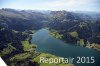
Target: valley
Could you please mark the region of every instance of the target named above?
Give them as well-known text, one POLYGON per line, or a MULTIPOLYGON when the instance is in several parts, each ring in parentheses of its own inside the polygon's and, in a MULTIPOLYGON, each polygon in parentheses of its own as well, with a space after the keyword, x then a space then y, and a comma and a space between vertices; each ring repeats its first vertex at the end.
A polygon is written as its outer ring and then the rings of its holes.
MULTIPOLYGON (((99 61, 100 49, 100 13, 92 14, 91 15, 86 13, 80 13, 64 11, 46 11, 46 13, 42 11, 26 10, 18 10, 5 8, 1 8, 3 9, 0 9, 0 56, 4 59, 8 66, 29 66, 74 66, 74 65, 78 66, 82 66, 82 64, 78 64, 80 65, 74 63, 72 64, 62 64, 64 63, 56 64, 49 64, 39 63, 39 57, 42 56, 51 58, 52 57, 70 57, 68 56, 74 57, 81 56, 79 57, 86 56, 86 57, 89 56, 89 57, 94 56, 96 61, 96 63, 92 64, 89 65, 92 66, 98 66, 100 59, 99 61)), ((90 66, 87 64, 83 64, 83 66, 90 66)))

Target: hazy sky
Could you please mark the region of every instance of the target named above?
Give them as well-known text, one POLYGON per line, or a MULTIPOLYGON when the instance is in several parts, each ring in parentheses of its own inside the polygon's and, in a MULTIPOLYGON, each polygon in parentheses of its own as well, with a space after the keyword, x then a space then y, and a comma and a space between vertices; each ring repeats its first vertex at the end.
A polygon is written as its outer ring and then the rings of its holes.
POLYGON ((95 11, 100 12, 100 0, 0 0, 0 8, 6 8, 21 9, 28 9, 35 10, 33 9, 42 10, 67 10, 71 11, 69 10, 74 11, 95 11))

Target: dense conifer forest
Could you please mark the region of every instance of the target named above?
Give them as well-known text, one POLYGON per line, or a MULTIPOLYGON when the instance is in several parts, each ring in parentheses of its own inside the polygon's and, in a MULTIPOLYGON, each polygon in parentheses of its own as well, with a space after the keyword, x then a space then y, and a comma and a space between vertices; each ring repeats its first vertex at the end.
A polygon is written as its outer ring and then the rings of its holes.
MULTIPOLYGON (((38 56, 42 56, 41 55, 52 57, 53 55, 50 54, 40 53, 36 51, 35 50, 37 46, 35 44, 31 44, 32 35, 38 30, 44 28, 48 28, 49 31, 51 36, 61 40, 67 43, 74 44, 72 45, 96 49, 98 51, 100 51, 100 13, 96 12, 78 12, 60 11, 48 11, 24 10, 18 10, 5 8, 1 8, 3 9, 0 9, 0 55, 5 61, 8 65, 9 66, 41 66, 39 65, 44 66, 43 64, 39 64, 38 61, 38 56)), ((67 64, 67 66, 74 66, 71 64, 67 64)), ((55 66, 60 66, 60 65, 60 64, 56 64, 55 66)), ((61 65, 62 66, 66 66, 65 65, 61 65)))

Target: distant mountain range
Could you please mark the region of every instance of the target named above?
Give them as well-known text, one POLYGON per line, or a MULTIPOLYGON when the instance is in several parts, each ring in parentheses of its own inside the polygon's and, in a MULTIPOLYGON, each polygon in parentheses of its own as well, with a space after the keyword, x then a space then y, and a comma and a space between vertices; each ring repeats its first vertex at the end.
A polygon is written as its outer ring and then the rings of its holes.
MULTIPOLYGON (((26 39, 30 37, 30 35, 32 32, 32 30, 38 30, 42 28, 49 28, 49 30, 56 30, 58 33, 63 35, 62 39, 60 40, 66 41, 64 42, 69 43, 78 44, 80 46, 87 46, 87 44, 95 44, 99 45, 100 43, 100 13, 94 12, 76 12, 60 11, 47 11, 31 10, 19 10, 3 8, 4 9, 0 9, 0 55, 5 59, 6 59, 20 53, 24 52, 23 47, 21 41, 25 41, 26 39), (5 53, 2 51, 6 51, 5 53)), ((29 39, 28 41, 30 41, 29 39)))

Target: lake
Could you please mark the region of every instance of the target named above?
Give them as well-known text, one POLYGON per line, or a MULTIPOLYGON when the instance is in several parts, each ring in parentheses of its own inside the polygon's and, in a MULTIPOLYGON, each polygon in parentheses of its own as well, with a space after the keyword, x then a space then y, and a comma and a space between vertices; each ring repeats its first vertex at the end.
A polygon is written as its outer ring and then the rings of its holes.
POLYGON ((71 57, 75 58, 74 65, 77 66, 98 66, 100 59, 99 54, 100 56, 100 52, 96 51, 96 50, 83 47, 71 45, 72 44, 65 43, 62 41, 58 39, 54 38, 49 35, 49 31, 46 29, 42 29, 38 31, 32 36, 32 40, 31 41, 32 43, 37 45, 36 51, 41 52, 49 53, 54 55, 67 58, 67 57, 71 57), (78 56, 83 57, 84 56, 85 57, 89 57, 93 56, 95 60, 95 63, 82 63, 78 64, 75 62, 79 59, 77 59, 78 56))

